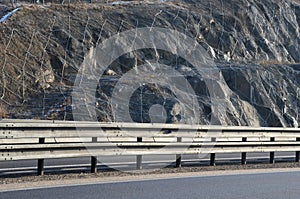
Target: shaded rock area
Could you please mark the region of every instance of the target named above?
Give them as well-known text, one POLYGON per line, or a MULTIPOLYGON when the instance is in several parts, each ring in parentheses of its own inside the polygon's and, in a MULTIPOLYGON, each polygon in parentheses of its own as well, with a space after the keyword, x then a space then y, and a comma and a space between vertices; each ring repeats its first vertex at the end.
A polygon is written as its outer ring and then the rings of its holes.
MULTIPOLYGON (((220 79, 226 83, 219 88, 224 94, 223 112, 218 113, 219 106, 215 108, 207 83, 189 62, 175 54, 155 48, 137 50, 123 55, 116 59, 99 78, 99 84, 94 92, 94 99, 82 97, 82 106, 95 108, 98 120, 107 122, 116 120, 111 103, 114 89, 120 79, 129 71, 147 63, 158 63, 168 65, 183 75, 193 89, 197 100, 198 123, 207 125, 219 120, 223 125, 262 126, 285 126, 298 127, 299 120, 300 48, 300 3, 296 0, 220 0, 212 1, 184 0, 186 1, 172 0, 161 2, 134 1, 122 4, 77 4, 68 6, 52 4, 47 6, 27 4, 8 20, 0 25, 0 117, 19 118, 54 119, 73 120, 72 111, 82 109, 72 104, 72 92, 77 73, 85 58, 92 54, 97 45, 112 36, 128 30, 146 27, 157 27, 175 30, 185 34, 204 48, 219 70, 220 79)), ((182 101, 168 88, 158 84, 140 85, 132 94, 127 106, 131 117, 121 121, 178 123, 185 120, 182 101)), ((3 8, 3 13, 10 11, 3 8)), ((83 114, 90 114, 83 110, 83 114)))

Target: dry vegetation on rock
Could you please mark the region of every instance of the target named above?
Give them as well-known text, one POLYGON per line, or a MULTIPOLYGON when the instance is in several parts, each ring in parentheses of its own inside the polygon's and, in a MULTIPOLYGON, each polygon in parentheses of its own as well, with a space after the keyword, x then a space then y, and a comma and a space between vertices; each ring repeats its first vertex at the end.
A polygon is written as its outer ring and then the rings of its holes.
MULTIPOLYGON (((114 5, 98 3, 94 4, 75 4, 67 5, 51 4, 46 6, 38 5, 26 5, 8 20, 0 25, 0 116, 17 118, 72 119, 72 87, 78 70, 86 55, 100 42, 120 32, 138 27, 149 27, 153 26, 174 29, 184 33, 202 45, 213 58, 219 68, 227 84, 229 91, 224 122, 229 125, 278 126, 296 126, 299 121, 299 71, 300 53, 299 49, 300 39, 299 27, 300 21, 300 8, 299 1, 293 0, 271 0, 259 1, 255 0, 205 1, 198 1, 194 0, 182 1, 177 0, 164 3, 152 2, 137 2, 121 5, 114 5)), ((138 63, 156 59, 153 50, 136 52, 122 56, 109 67, 120 77, 138 63)), ((104 82, 99 76, 100 86, 95 94, 98 98, 98 119, 102 121, 114 121, 109 104, 109 97, 116 78, 112 76, 110 83, 104 82)), ((185 77, 189 79, 193 87, 197 89, 201 115, 201 123, 206 124, 210 123, 211 105, 208 94, 201 91, 207 86, 194 74, 185 73, 185 77)), ((159 52, 161 57, 165 57, 166 61, 181 72, 179 66, 187 64, 183 61, 177 63, 177 57, 165 52, 159 52)), ((148 121, 149 106, 142 110, 132 109, 134 121, 148 121)), ((150 99, 154 99, 157 94, 165 92, 162 88, 155 88, 150 86, 146 89, 150 92, 148 100, 143 103, 151 104, 150 99)), ((8 7, 0 6, 1 15, 8 12, 8 7)), ((133 104, 139 103, 140 95, 136 94, 133 104)), ((168 105, 171 112, 176 103, 172 102, 168 105)))

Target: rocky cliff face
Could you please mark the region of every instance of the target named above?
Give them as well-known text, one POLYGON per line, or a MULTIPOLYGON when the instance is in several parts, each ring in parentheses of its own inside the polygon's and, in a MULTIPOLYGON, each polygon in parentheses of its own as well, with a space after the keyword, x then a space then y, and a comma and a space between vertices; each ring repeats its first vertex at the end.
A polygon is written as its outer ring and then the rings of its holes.
MULTIPOLYGON (((225 125, 278 126, 298 126, 299 103, 300 41, 300 3, 295 0, 272 0, 258 1, 254 0, 206 1, 187 0, 183 1, 175 1, 153 2, 133 1, 120 4, 100 4, 62 6, 58 5, 44 6, 25 6, 8 20, 0 25, 0 66, 1 70, 0 81, 0 107, 2 117, 58 119, 72 119, 72 111, 81 109, 72 103, 72 92, 77 74, 85 59, 95 51, 97 45, 114 35, 120 34, 128 30, 147 27, 159 27, 178 31, 186 35, 202 47, 218 69, 219 79, 222 84, 219 88, 224 95, 223 103, 222 111, 215 110, 207 82, 194 70, 194 66, 178 55, 159 49, 154 44, 151 48, 137 50, 124 54, 113 61, 99 78, 99 84, 94 92, 94 100, 81 98, 82 104, 94 108, 100 121, 116 121, 111 101, 116 84, 129 71, 147 63, 158 63, 170 66, 183 76, 193 89, 196 97, 199 123, 208 125, 212 121, 219 121, 225 125)), ((163 121, 175 123, 185 119, 181 109, 183 101, 177 98, 168 88, 154 84, 146 84, 138 87, 132 94, 128 103, 130 115, 129 121, 140 122, 163 121)))

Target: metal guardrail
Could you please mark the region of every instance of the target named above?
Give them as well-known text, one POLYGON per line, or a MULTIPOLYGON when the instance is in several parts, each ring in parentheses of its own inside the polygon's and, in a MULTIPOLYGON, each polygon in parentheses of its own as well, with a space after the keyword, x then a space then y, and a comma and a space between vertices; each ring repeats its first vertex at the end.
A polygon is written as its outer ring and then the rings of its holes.
POLYGON ((246 155, 250 152, 270 152, 270 163, 275 163, 275 152, 295 152, 295 161, 299 163, 300 155, 300 129, 296 128, 265 128, 243 127, 204 126, 169 124, 157 124, 115 123, 82 122, 60 121, 13 120, 12 120, 2 120, 0 123, 0 161, 5 161, 38 159, 38 175, 42 175, 44 171, 44 159, 55 158, 86 157, 91 156, 91 172, 96 172, 97 166, 97 156, 113 156, 136 155, 137 159, 136 168, 141 170, 142 164, 142 156, 147 155, 175 155, 176 167, 181 167, 181 156, 184 154, 210 154, 210 165, 215 165, 215 153, 241 153, 241 163, 246 164, 246 155))

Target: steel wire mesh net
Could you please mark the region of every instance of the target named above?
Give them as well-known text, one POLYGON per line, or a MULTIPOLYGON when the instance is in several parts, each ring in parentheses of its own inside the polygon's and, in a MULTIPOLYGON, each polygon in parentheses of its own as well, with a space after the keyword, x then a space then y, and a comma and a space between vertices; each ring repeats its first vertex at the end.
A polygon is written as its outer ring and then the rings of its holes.
MULTIPOLYGON (((198 118, 192 122, 199 124, 209 124, 213 121, 218 124, 229 125, 273 126, 298 126, 299 78, 299 23, 300 5, 295 1, 223 1, 192 1, 157 1, 147 2, 141 1, 97 3, 93 4, 59 5, 54 4, 42 5, 32 5, 24 4, 21 9, 0 25, 1 34, 0 73, 0 106, 2 117, 19 118, 74 120, 73 113, 77 109, 76 115, 84 120, 89 120, 90 114, 87 110, 94 109, 97 121, 112 122, 117 121, 150 123, 148 122, 176 123, 183 121, 189 124, 189 114, 198 118), (142 28, 154 29, 162 28, 180 33, 193 40, 195 45, 191 45, 189 50, 193 52, 197 46, 201 46, 209 59, 213 61, 213 67, 208 67, 199 72, 196 66, 184 57, 177 54, 181 49, 169 42, 180 42, 170 39, 160 38, 170 51, 158 48, 157 44, 141 49, 134 49, 119 56, 111 62, 99 76, 93 78, 98 80, 92 89, 89 96, 84 94, 88 87, 81 87, 82 94, 74 105, 74 87, 80 75, 87 83, 90 77, 83 74, 81 68, 84 61, 94 56, 97 51, 97 47, 114 36, 116 43, 123 44, 117 37, 128 30, 133 33, 142 28), (122 93, 132 82, 139 83, 126 99, 122 93), (167 73, 162 66, 169 69, 169 77, 177 88, 169 87, 163 78, 167 73), (203 74, 211 74, 216 83, 213 88, 203 74), (159 82, 151 81, 151 77, 156 73, 159 82), (126 107, 130 113, 121 118, 116 115, 123 115, 126 107), (221 100, 220 106, 214 106, 217 100, 221 100), (79 111, 83 106, 86 111, 79 111), (184 105, 186 112, 182 111, 184 105), (146 76, 150 81, 145 81, 146 76)), ((132 44, 142 39, 143 35, 130 35, 135 39, 132 44)), ((113 57, 118 48, 104 55, 113 57)), ((94 66, 99 66, 100 60, 94 66)), ((86 73, 92 75, 93 71, 86 73)))

